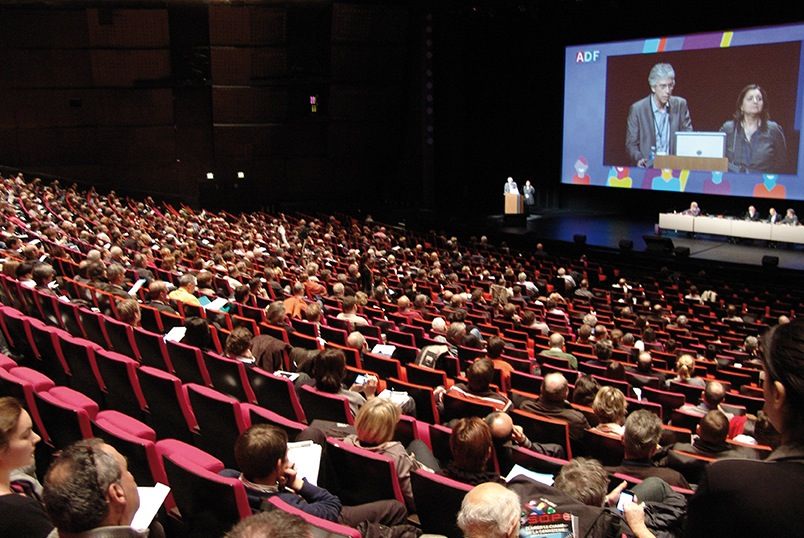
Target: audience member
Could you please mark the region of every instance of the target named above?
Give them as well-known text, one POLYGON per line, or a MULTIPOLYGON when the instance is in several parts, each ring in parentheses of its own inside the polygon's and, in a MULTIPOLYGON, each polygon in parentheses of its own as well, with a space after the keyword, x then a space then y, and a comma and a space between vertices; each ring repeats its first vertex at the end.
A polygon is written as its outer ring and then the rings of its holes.
POLYGON ((34 453, 36 445, 42 438, 34 432, 31 417, 13 397, 1 397, 0 402, 0 536, 29 536, 33 538, 41 538, 47 536, 53 527, 42 506, 35 478, 26 474, 22 469, 32 468, 34 463, 34 453))
POLYGON ((569 389, 567 379, 561 373, 548 373, 542 383, 539 401, 526 400, 519 406, 522 410, 553 418, 565 420, 569 423, 570 438, 575 441, 581 441, 584 436, 584 431, 590 427, 586 417, 579 411, 573 408, 567 399, 569 389))
POLYGON ((696 494, 690 501, 687 523, 687 536, 793 536, 801 533, 801 515, 804 511, 804 499, 800 494, 800 487, 804 480, 804 412, 804 319, 798 318, 788 324, 775 326, 763 336, 764 381, 763 386, 765 409, 770 421, 782 435, 782 444, 764 461, 729 459, 717 461, 707 467, 696 494))
POLYGON ((223 538, 313 538, 311 528, 301 517, 278 510, 273 510, 269 512, 262 512, 244 519, 234 526, 223 538))
POLYGON ((465 538, 515 538, 519 535, 521 506, 517 494, 496 483, 485 483, 474 487, 464 498, 460 511, 457 517, 457 524, 465 538))

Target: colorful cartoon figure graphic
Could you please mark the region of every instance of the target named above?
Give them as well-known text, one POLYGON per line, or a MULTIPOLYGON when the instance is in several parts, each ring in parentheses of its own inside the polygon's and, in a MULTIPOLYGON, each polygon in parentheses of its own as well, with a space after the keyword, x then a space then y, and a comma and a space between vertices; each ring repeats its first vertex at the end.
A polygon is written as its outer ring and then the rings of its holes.
POLYGON ((654 178, 651 185, 651 190, 664 191, 682 192, 685 190, 687 181, 689 174, 689 170, 681 170, 678 176, 674 176, 672 169, 662 169, 660 176, 654 178))
POLYGON ((632 188, 632 179, 630 175, 630 169, 627 167, 611 167, 607 181, 607 186, 623 188, 632 188))
POLYGON ((731 190, 730 182, 723 177, 723 172, 719 171, 712 171, 711 178, 708 178, 704 181, 703 190, 705 194, 725 195, 730 194, 731 190))
POLYGON ((775 198, 782 199, 786 198, 786 189, 784 186, 777 183, 777 175, 773 174, 763 174, 763 181, 755 185, 753 192, 753 197, 768 198, 775 198))
POLYGON ((572 184, 585 185, 590 185, 590 176, 586 175, 586 173, 589 167, 587 159, 583 156, 580 156, 576 162, 575 161, 574 166, 576 173, 572 179, 572 184))

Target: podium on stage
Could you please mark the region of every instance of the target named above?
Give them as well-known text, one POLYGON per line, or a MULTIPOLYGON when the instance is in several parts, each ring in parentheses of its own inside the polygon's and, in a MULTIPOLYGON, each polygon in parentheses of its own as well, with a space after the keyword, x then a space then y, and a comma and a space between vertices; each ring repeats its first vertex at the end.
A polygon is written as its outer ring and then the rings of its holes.
POLYGON ((671 155, 657 155, 654 160, 653 168, 662 169, 687 170, 715 171, 728 172, 728 158, 724 157, 720 158, 702 157, 686 157, 671 155))
POLYGON ((517 193, 504 193, 504 215, 518 215, 524 213, 524 201, 522 196, 517 193))

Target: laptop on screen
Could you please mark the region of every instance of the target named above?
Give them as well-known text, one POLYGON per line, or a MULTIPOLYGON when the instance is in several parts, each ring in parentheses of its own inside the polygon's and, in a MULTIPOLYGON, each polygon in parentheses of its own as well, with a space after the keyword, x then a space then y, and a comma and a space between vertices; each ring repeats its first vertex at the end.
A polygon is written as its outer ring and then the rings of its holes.
POLYGON ((725 143, 726 133, 720 132, 676 132, 676 155, 683 157, 699 157, 720 158, 724 157, 725 143))

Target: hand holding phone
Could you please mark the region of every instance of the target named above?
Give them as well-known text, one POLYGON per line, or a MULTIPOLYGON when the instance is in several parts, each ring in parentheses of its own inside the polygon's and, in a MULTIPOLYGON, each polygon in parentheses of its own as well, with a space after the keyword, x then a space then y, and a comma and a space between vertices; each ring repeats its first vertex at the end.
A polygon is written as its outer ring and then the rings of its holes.
POLYGON ((620 493, 619 500, 617 504, 617 510, 622 514, 625 510, 625 506, 635 501, 635 497, 632 491, 628 490, 625 490, 620 493))

